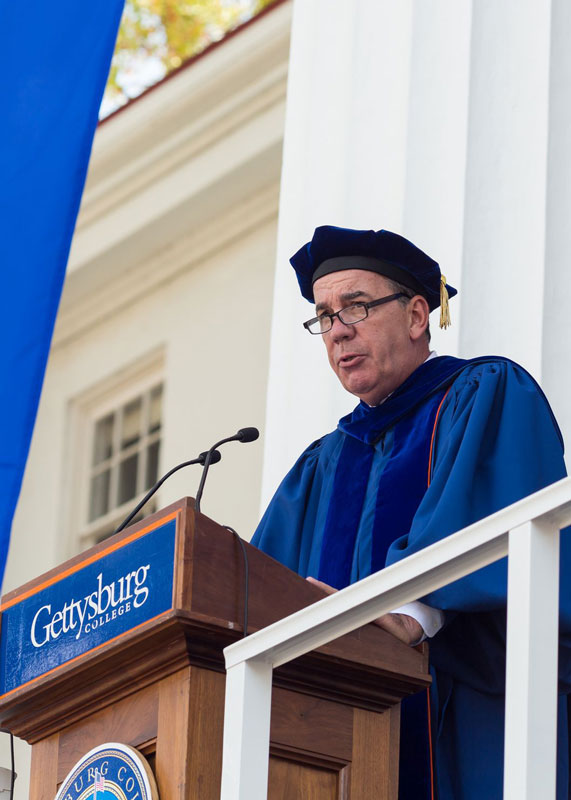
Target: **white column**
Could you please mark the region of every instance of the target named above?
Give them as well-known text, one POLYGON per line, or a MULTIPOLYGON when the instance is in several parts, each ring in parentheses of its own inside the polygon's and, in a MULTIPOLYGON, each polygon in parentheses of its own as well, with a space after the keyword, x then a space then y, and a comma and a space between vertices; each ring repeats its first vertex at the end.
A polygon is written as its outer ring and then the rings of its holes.
POLYGON ((557 689, 559 580, 559 531, 553 524, 529 522, 510 532, 509 541, 505 747, 504 800, 554 800, 556 781, 557 689))
POLYGON ((462 282, 463 293, 460 350, 462 355, 479 355, 484 352, 504 354, 522 363, 538 378, 541 372, 542 312, 545 254, 545 235, 551 17, 551 0, 480 0, 472 5, 471 76, 465 212, 465 252, 462 282))
POLYGON ((438 311, 431 318, 432 346, 441 354, 457 354, 463 300, 462 269, 466 152, 467 144, 472 0, 432 0, 414 4, 411 58, 411 71, 407 139, 407 160, 404 217, 401 232, 440 263, 443 274, 460 293, 451 302, 452 326, 445 331, 438 329, 438 311))
MULTIPOLYGON (((567 443, 571 442, 571 405, 568 400, 571 393, 571 373, 563 366, 571 363, 571 316, 569 312, 569 298, 571 294, 571 271, 570 267, 571 241, 571 137, 571 47, 571 3, 567 0, 552 0, 552 39, 550 81, 548 172, 547 185, 547 232, 544 307, 535 309, 537 314, 543 313, 543 361, 542 384, 553 407, 567 443)), ((568 468, 571 463, 568 453, 568 468)))
POLYGON ((329 369, 321 341, 304 331, 300 323, 311 316, 314 308, 299 296, 296 279, 287 259, 312 236, 315 226, 326 224, 363 228, 401 230, 406 166, 406 142, 411 31, 411 0, 362 0, 351 4, 345 0, 295 0, 294 4, 283 161, 265 445, 265 459, 262 499, 263 507, 284 473, 307 444, 335 426, 339 417, 356 405, 356 400, 342 391, 329 369))
POLYGON ((241 662, 227 670, 226 679, 221 800, 266 800, 267 794, 272 678, 272 665, 264 662, 241 662))

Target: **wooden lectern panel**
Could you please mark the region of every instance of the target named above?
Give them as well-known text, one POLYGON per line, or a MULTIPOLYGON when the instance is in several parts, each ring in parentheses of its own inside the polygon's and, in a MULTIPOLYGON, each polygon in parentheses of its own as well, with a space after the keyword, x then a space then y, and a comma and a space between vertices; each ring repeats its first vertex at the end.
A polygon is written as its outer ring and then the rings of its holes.
POLYGON ((374 798, 378 800, 396 800, 398 791, 398 741, 400 710, 398 706, 381 713, 357 708, 275 688, 273 692, 270 753, 269 800, 293 800, 299 798, 321 800, 347 800, 351 798, 374 798))
MULTIPOLYGON (((14 622, 24 605, 36 620, 43 613, 45 638, 63 636, 62 617, 77 642, 84 628, 74 629, 75 609, 84 593, 84 608, 110 586, 121 586, 125 569, 151 574, 164 605, 138 622, 32 675, 4 671, 4 693, 0 697, 0 724, 33 744, 30 800, 52 800, 69 771, 91 749, 110 740, 135 747, 147 757, 157 780, 160 800, 218 800, 220 794, 225 681, 223 648, 241 636, 244 590, 242 553, 232 534, 193 510, 191 499, 184 499, 3 598, 2 636, 20 630, 14 622), (77 576, 73 595, 66 596, 66 582, 77 576), (53 601, 46 595, 56 587, 62 598, 53 601), (131 567, 131 552, 139 552, 139 561, 131 567), (119 553, 123 572, 113 572, 119 553), (89 594, 95 577, 99 593, 89 594), (165 552, 173 553, 165 567, 165 552)), ((409 648, 375 625, 368 625, 275 670, 273 684, 269 784, 269 800, 397 800, 399 700, 429 684, 427 647, 409 648)), ((320 599, 323 592, 246 543, 250 572, 249 633, 320 599)), ((103 623, 107 632, 116 620, 110 612, 103 623)))
POLYGON ((309 800, 327 800, 347 797, 346 792, 340 790, 340 784, 346 782, 341 779, 341 773, 337 773, 333 770, 288 761, 273 756, 270 760, 269 789, 269 800, 298 800, 302 798, 309 800))
MULTIPOLYGON (((34 746, 30 800, 52 800, 60 784, 82 755, 104 741, 117 741, 137 747, 148 758, 156 778, 160 797, 166 800, 218 800, 220 792, 225 678, 224 674, 196 667, 187 667, 146 688, 47 738, 34 746)), ((345 800, 361 798, 397 800, 396 756, 398 752, 399 706, 383 712, 368 711, 289 690, 277 688, 273 690, 268 800, 345 800)))
POLYGON ((38 743, 32 748, 30 794, 30 800, 52 800, 55 796, 55 791, 59 785, 57 778, 59 742, 59 735, 56 733, 38 743))

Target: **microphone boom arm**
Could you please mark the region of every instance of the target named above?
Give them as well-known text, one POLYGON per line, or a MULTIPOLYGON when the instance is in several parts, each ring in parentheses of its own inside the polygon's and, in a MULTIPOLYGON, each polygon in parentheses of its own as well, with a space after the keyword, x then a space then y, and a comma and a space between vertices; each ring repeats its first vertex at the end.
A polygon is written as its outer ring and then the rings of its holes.
POLYGON ((216 446, 209 451, 206 451, 200 454, 198 458, 184 462, 174 467, 161 478, 146 494, 133 510, 113 532, 113 535, 123 530, 132 520, 155 493, 170 476, 177 471, 187 466, 196 464, 217 463, 221 460, 221 454, 217 451, 216 446))
POLYGON ((241 428, 234 436, 224 438, 211 447, 206 454, 203 471, 196 496, 195 501, 195 511, 200 513, 200 503, 208 471, 211 463, 214 463, 212 456, 222 444, 232 441, 239 441, 243 443, 254 441, 259 437, 259 432, 257 428, 253 427, 241 428))

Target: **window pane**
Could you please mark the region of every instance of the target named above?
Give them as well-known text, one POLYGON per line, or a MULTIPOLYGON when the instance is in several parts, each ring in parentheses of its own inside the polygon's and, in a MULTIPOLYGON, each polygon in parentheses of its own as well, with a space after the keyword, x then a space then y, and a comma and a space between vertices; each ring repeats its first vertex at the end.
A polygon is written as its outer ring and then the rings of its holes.
POLYGON ((148 489, 155 484, 158 478, 158 465, 160 442, 155 442, 149 446, 147 450, 146 480, 144 489, 148 489))
POLYGON ((120 462, 119 467, 119 477, 118 500, 117 504, 120 505, 136 496, 137 492, 137 478, 138 452, 120 462))
POLYGON ((106 470, 91 479, 89 520, 92 521, 105 514, 109 509, 110 470, 106 470))
POLYGON ((123 409, 122 426, 121 449, 125 449, 130 446, 137 443, 140 439, 141 427, 141 422, 142 402, 141 397, 127 404, 123 409))
POLYGON ((162 406, 162 385, 159 385, 152 390, 150 394, 149 430, 149 434, 159 430, 161 426, 162 406))
POLYGON ((93 457, 93 464, 94 466, 111 457, 113 448, 113 438, 114 414, 112 413, 101 419, 96 422, 94 432, 93 457))

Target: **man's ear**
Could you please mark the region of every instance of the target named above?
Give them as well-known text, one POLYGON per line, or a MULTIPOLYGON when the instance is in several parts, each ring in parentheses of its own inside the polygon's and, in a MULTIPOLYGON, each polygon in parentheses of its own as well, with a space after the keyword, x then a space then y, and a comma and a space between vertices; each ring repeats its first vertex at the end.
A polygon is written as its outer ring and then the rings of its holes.
POLYGON ((428 303, 424 297, 420 295, 416 295, 410 301, 407 307, 409 319, 409 333, 412 340, 415 341, 419 339, 423 336, 425 331, 428 326, 429 318, 429 308, 428 303))

